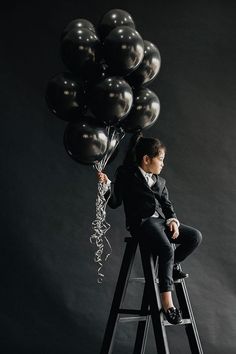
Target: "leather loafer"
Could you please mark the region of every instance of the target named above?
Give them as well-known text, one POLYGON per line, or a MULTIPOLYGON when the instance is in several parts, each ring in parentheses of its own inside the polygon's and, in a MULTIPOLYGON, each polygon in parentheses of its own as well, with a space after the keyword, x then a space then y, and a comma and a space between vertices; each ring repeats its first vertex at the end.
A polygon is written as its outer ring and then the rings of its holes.
POLYGON ((166 312, 163 308, 162 310, 168 322, 174 325, 182 323, 182 316, 180 310, 174 307, 171 307, 167 309, 167 311, 166 312))
POLYGON ((189 275, 190 274, 186 273, 183 272, 178 264, 175 264, 173 268, 173 279, 174 281, 182 279, 189 277, 189 275))

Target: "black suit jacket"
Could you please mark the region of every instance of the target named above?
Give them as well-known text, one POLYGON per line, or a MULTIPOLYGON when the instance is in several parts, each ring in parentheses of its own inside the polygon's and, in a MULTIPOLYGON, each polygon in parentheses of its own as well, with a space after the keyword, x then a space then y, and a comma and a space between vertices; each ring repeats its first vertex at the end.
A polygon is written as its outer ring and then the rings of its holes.
POLYGON ((153 215, 157 210, 161 217, 168 219, 169 218, 176 218, 173 206, 169 198, 165 179, 155 174, 157 180, 153 187, 150 188, 141 172, 137 166, 133 167, 126 167, 122 165, 117 169, 114 183, 112 183, 112 187, 110 192, 107 192, 106 197, 110 196, 107 204, 112 208, 117 208, 123 201, 126 218, 126 226, 128 230, 136 229, 141 224, 144 219, 153 215))

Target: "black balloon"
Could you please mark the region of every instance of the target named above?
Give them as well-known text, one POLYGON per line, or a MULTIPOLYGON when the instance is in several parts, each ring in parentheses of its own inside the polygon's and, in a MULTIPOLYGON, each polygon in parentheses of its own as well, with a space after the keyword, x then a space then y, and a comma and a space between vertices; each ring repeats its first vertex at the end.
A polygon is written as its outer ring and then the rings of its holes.
POLYGON ((128 27, 124 26, 120 26, 115 28, 109 33, 104 42, 104 54, 105 60, 112 72, 116 75, 126 75, 130 73, 136 69, 142 61, 144 53, 144 44, 142 39, 139 33, 135 29, 128 27))
POLYGON ((106 127, 99 124, 91 117, 81 117, 81 121, 71 123, 73 122, 68 123, 64 133, 64 145, 67 152, 71 158, 80 163, 85 164, 93 164, 98 162, 105 156, 108 146, 108 135, 106 127))
POLYGON ((94 67, 93 68, 93 74, 89 76, 89 80, 85 80, 85 84, 87 88, 90 88, 96 84, 100 81, 104 79, 109 76, 109 70, 108 65, 103 62, 99 62, 101 63, 95 63, 94 67))
POLYGON ((92 89, 89 96, 89 105, 90 109, 95 116, 100 120, 107 124, 111 125, 115 125, 125 118, 129 112, 131 108, 133 100, 133 95, 132 90, 128 83, 122 78, 118 77, 108 77, 103 80, 97 83, 92 89))
POLYGON ((121 124, 122 128, 127 132, 135 132, 151 127, 156 121, 159 115, 160 111, 160 103, 158 98, 156 94, 152 91, 146 88, 139 88, 134 94, 134 99, 133 106, 129 114, 121 124))
POLYGON ((116 27, 121 26, 127 26, 135 29, 135 25, 133 20, 130 14, 127 12, 121 9, 112 9, 103 15, 99 22, 98 27, 98 32, 101 39, 104 39, 110 32, 112 30, 116 27))
POLYGON ((91 31, 95 33, 96 33, 94 25, 88 20, 87 19, 79 18, 80 19, 75 19, 70 22, 64 29, 62 33, 61 39, 69 32, 72 30, 80 29, 82 28, 86 28, 91 31))
POLYGON ((64 63, 69 70, 75 73, 84 78, 92 76, 95 69, 96 63, 100 62, 101 56, 101 44, 98 38, 95 33, 86 28, 82 28, 80 29, 74 29, 68 32, 63 38, 61 42, 61 56, 64 63))
POLYGON ((60 118, 66 121, 71 121, 72 117, 84 111, 85 107, 85 89, 83 83, 77 80, 71 73, 66 72, 55 75, 49 82, 46 89, 46 101, 51 112, 60 118))
POLYGON ((159 51, 157 47, 152 43, 148 41, 144 40, 144 55, 143 59, 141 63, 136 70, 132 72, 129 76, 126 77, 127 81, 129 82, 131 86, 140 86, 140 85, 149 83, 155 78, 159 71, 161 63, 161 59, 159 51))

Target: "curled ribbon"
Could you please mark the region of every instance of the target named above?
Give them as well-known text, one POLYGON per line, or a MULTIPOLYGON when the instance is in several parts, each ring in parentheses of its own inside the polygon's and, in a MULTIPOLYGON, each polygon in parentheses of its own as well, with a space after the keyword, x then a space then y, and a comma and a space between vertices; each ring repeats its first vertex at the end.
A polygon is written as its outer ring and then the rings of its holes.
MULTIPOLYGON (((90 238, 90 243, 95 244, 97 248, 94 255, 94 262, 98 263, 97 276, 98 274, 97 281, 98 283, 102 283, 104 276, 102 272, 103 263, 108 259, 112 252, 112 248, 110 243, 108 239, 105 235, 111 226, 106 220, 106 208, 110 195, 105 199, 105 195, 107 191, 107 187, 103 183, 99 182, 98 185, 98 190, 96 200, 96 214, 95 219, 92 223, 92 228, 94 231, 90 238), (104 253, 105 243, 109 248, 108 252, 104 257, 104 253)), ((104 169, 110 157, 121 140, 125 134, 122 128, 116 129, 109 126, 107 129, 109 138, 109 142, 113 142, 112 146, 110 145, 106 154, 102 160, 94 165, 94 168, 101 173, 104 169)))

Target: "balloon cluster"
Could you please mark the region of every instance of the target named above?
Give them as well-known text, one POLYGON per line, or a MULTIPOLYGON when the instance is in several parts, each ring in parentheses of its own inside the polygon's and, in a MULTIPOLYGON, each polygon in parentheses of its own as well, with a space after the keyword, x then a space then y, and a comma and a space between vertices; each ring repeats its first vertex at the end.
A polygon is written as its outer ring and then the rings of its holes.
POLYGON ((62 61, 68 70, 54 76, 48 83, 46 91, 46 100, 50 111, 59 118, 68 122, 64 134, 64 142, 65 148, 70 157, 82 164, 95 164, 103 159, 111 149, 115 150, 119 142, 120 135, 116 133, 118 141, 111 146, 111 134, 109 134, 110 127, 124 133, 133 133, 151 127, 158 118, 160 110, 160 103, 156 94, 146 87, 159 73, 161 61, 159 50, 152 42, 143 39, 135 28, 135 24, 130 14, 122 9, 112 9, 102 16, 96 28, 89 20, 80 18, 72 21, 63 29, 60 40, 60 50, 62 61))
MULTIPOLYGON (((161 58, 158 48, 151 42, 143 39, 135 28, 135 24, 130 14, 122 9, 112 9, 102 16, 96 28, 89 20, 81 18, 75 19, 64 28, 60 40, 60 52, 62 60, 67 70, 54 76, 48 83, 46 90, 46 100, 49 110, 59 118, 68 122, 64 132, 64 146, 69 156, 74 160, 82 164, 93 165, 98 171, 102 171, 110 158, 116 156, 117 146, 126 133, 135 133, 151 127, 157 120, 160 110, 160 103, 156 94, 146 87, 153 80, 160 70, 161 58)), ((105 213, 106 201, 101 184, 98 189, 98 197, 96 202, 97 210, 94 228, 95 232, 91 239, 96 239, 99 250, 96 261, 102 266, 101 256, 103 249, 102 237, 110 226, 105 221, 106 211, 105 213)))

